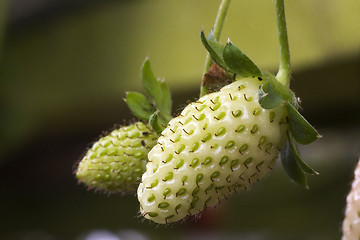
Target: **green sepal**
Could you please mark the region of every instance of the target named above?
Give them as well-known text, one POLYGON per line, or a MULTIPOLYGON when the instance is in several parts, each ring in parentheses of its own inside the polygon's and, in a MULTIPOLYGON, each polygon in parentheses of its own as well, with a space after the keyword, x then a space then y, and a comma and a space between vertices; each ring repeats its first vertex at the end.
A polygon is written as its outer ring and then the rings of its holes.
POLYGON ((228 41, 224 48, 223 54, 223 58, 226 64, 230 70, 240 76, 246 77, 251 76, 256 76, 261 77, 262 75, 261 71, 259 69, 241 50, 236 46, 229 41, 228 41))
POLYGON ((294 138, 298 143, 305 144, 309 144, 318 139, 322 137, 309 122, 301 115, 293 105, 288 102, 287 102, 286 106, 288 111, 289 127, 291 133, 294 138))
MULTIPOLYGON (((162 99, 161 103, 160 103, 158 108, 162 113, 170 115, 171 113, 171 103, 172 105, 171 98, 171 93, 167 85, 164 81, 158 81, 160 86, 162 96, 161 99, 162 99)), ((156 106, 158 106, 157 104, 156 106)))
POLYGON ((157 80, 153 73, 151 69, 150 63, 148 59, 146 59, 141 69, 141 80, 144 88, 151 102, 155 107, 157 109, 161 112, 165 113, 166 114, 171 114, 171 94, 167 86, 164 82, 157 80))
POLYGON ((290 89, 286 87, 282 84, 272 75, 268 73, 263 73, 264 82, 259 90, 259 104, 265 109, 271 109, 275 107, 279 104, 284 101, 287 101, 292 98, 293 94, 290 89))
POLYGON ((214 29, 210 30, 209 35, 208 33, 207 39, 208 41, 212 41, 218 43, 218 42, 215 37, 213 30, 214 29))
POLYGON ((293 136, 289 132, 288 140, 291 150, 293 154, 293 156, 302 170, 306 173, 312 175, 317 175, 320 174, 313 169, 301 159, 300 153, 298 149, 297 143, 294 141, 293 136))
POLYGON ((305 174, 303 170, 299 165, 290 145, 289 141, 287 141, 281 151, 280 156, 283 167, 288 176, 295 182, 307 188, 308 188, 307 180, 305 174))
POLYGON ((200 35, 201 39, 201 40, 204 46, 209 53, 214 62, 217 64, 226 71, 228 72, 229 70, 223 58, 223 56, 224 46, 217 42, 212 32, 209 33, 208 38, 206 38, 204 33, 202 30, 200 35))
POLYGON ((150 104, 147 98, 143 94, 136 92, 126 92, 126 96, 125 101, 127 104, 129 108, 134 115, 141 120, 146 121, 148 121, 151 115, 154 113, 155 109, 152 104, 150 104))
POLYGON ((150 124, 155 132, 160 135, 161 133, 167 125, 167 124, 169 120, 159 112, 157 111, 150 116, 149 121, 150 124))

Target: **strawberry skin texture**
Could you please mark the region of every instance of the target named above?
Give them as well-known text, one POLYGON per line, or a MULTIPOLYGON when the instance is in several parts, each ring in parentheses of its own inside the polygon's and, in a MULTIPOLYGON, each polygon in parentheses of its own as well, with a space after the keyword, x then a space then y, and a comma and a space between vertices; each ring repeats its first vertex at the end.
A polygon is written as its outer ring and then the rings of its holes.
POLYGON ((360 193, 360 158, 359 161, 355 170, 354 175, 354 179, 353 181, 351 190, 347 197, 347 203, 345 213, 345 217, 344 219, 342 229, 343 227, 343 235, 342 240, 356 240, 360 239, 360 197, 359 199, 360 193))
POLYGON ((245 189, 265 176, 273 168, 279 153, 287 138, 286 133, 288 126, 286 119, 287 112, 284 106, 280 105, 270 110, 263 109, 258 102, 258 93, 261 82, 261 78, 245 78, 236 81, 224 87, 218 92, 203 96, 199 100, 188 105, 179 116, 171 120, 159 139, 158 142, 148 155, 149 161, 147 165, 137 192, 140 205, 140 212, 146 218, 161 224, 178 221, 187 216, 197 214, 207 207, 215 206, 224 198, 231 193, 245 189))
POLYGON ((136 123, 114 130, 108 135, 100 138, 87 152, 79 163, 76 173, 76 177, 83 183, 92 188, 106 192, 120 192, 124 193, 129 192, 135 192, 140 181, 141 176, 144 172, 147 161, 147 154, 156 143, 158 136, 149 126, 141 122, 136 123))

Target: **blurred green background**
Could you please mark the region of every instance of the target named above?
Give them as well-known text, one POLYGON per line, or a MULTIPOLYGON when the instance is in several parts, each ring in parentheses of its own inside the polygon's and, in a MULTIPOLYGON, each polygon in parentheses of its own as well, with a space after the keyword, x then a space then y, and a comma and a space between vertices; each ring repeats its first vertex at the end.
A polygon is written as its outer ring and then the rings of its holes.
MULTIPOLYGON (((139 217, 137 199, 133 196, 108 196, 86 191, 85 187, 77 184, 72 172, 74 164, 102 131, 132 118, 122 99, 126 91, 140 90, 139 69, 145 57, 149 56, 156 76, 165 77, 174 97, 173 112, 179 112, 186 102, 197 98, 206 53, 201 44, 199 34, 202 28, 209 31, 214 21, 220 1, 188 0, 2 0, 0 6, 0 154, 0 239, 237 239, 339 239, 346 195, 350 188, 353 169, 359 156, 360 146, 360 1, 299 0, 285 1, 293 72, 292 88, 302 100, 303 113, 323 135, 323 139, 302 148, 304 160, 321 172, 319 176, 309 178, 310 191, 292 184, 280 166, 264 181, 245 192, 222 203, 217 209, 209 211, 201 218, 165 227, 149 223, 139 217)), ((220 41, 225 42, 228 37, 248 55, 260 68, 275 72, 278 65, 278 49, 273 0, 233 0, 220 41)))

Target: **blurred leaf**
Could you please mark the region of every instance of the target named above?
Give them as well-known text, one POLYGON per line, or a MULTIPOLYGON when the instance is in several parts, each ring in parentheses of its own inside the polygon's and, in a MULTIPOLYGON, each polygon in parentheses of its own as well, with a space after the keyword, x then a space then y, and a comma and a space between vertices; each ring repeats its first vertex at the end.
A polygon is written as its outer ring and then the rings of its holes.
POLYGON ((171 115, 171 103, 172 105, 171 97, 171 93, 166 83, 165 82, 161 82, 159 83, 161 90, 162 96, 161 100, 162 100, 159 107, 159 110, 165 114, 171 115))
POLYGON ((266 73, 263 75, 265 80, 260 89, 259 90, 259 102, 262 107, 266 109, 271 109, 275 107, 279 104, 284 101, 288 101, 292 96, 293 95, 290 89, 289 89, 279 82, 273 75, 266 73))
POLYGON ((230 69, 233 72, 240 76, 257 76, 261 77, 262 75, 261 71, 258 68, 239 48, 234 45, 229 41, 225 46, 223 53, 223 57, 226 64, 230 69))
POLYGON ((293 136, 296 141, 302 144, 309 144, 314 141, 321 137, 321 136, 305 118, 289 103, 287 103, 286 106, 288 111, 289 123, 289 127, 291 132, 293 136))
POLYGON ((161 123, 161 121, 159 117, 159 112, 155 112, 150 116, 149 121, 149 122, 155 132, 160 135, 164 128, 164 127, 161 123))
POLYGON ((141 69, 141 78, 144 88, 145 89, 150 100, 155 106, 158 110, 164 113, 169 114, 171 113, 171 95, 169 90, 166 84, 163 82, 156 79, 151 69, 150 63, 148 59, 146 59, 141 69))
POLYGON ((149 121, 150 116, 154 113, 155 109, 149 102, 148 100, 143 94, 135 92, 127 92, 125 101, 127 104, 132 113, 138 118, 145 121, 149 121))

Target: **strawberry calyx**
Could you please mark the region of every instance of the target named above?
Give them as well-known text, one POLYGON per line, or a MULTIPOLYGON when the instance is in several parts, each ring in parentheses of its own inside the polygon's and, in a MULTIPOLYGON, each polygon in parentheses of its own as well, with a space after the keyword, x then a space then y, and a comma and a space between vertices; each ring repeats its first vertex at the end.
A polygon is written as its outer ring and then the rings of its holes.
POLYGON ((155 77, 151 68, 150 62, 148 58, 146 58, 141 68, 141 80, 143 87, 145 91, 145 95, 141 93, 137 92, 127 92, 126 95, 125 101, 133 114, 142 121, 149 122, 153 129, 156 133, 160 134, 162 130, 166 127, 167 123, 172 119, 171 110, 171 93, 168 87, 164 81, 155 77))
POLYGON ((269 73, 260 71, 253 61, 249 58, 237 47, 229 40, 227 42, 225 46, 221 44, 216 40, 212 31, 206 37, 203 31, 201 31, 200 37, 204 46, 209 53, 213 61, 222 68, 230 75, 237 76, 237 78, 253 77, 257 77, 263 81, 258 93, 260 106, 265 109, 272 109, 280 105, 285 106, 288 112, 287 121, 289 125, 289 130, 287 136, 287 142, 281 151, 280 156, 282 160, 283 166, 289 177, 297 183, 307 187, 306 174, 316 175, 318 173, 310 167, 302 160, 296 144, 309 144, 322 137, 315 129, 298 111, 299 105, 294 93, 289 88, 288 84, 284 84, 284 81, 280 81, 281 74, 276 76, 269 73))
MULTIPOLYGON (((229 76, 227 72, 225 70, 215 63, 212 63, 211 67, 209 69, 203 76, 202 82, 201 85, 202 88, 206 88, 206 93, 209 93, 218 91, 223 87, 233 82, 232 76, 229 76)), ((201 96, 205 95, 205 92, 203 95, 201 92, 201 96)))
POLYGON ((94 143, 92 148, 88 150, 86 154, 77 165, 76 176, 79 180, 87 185, 91 188, 109 193, 121 192, 122 193, 133 193, 139 182, 138 181, 145 170, 145 165, 148 160, 147 156, 149 152, 156 143, 160 133, 171 118, 171 94, 165 82, 160 80, 156 79, 151 69, 149 60, 147 58, 141 68, 141 80, 146 93, 144 94, 137 92, 127 92, 124 100, 133 114, 141 121, 114 129, 111 133, 104 136, 94 143))

